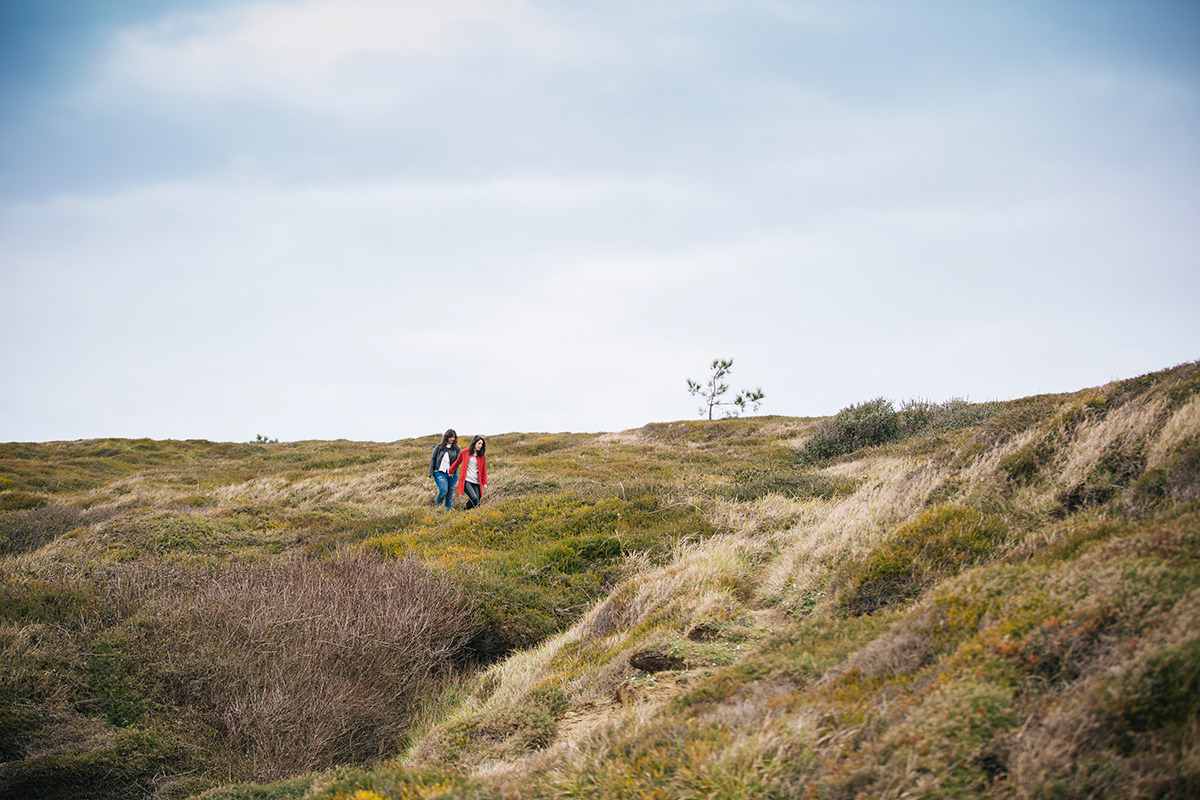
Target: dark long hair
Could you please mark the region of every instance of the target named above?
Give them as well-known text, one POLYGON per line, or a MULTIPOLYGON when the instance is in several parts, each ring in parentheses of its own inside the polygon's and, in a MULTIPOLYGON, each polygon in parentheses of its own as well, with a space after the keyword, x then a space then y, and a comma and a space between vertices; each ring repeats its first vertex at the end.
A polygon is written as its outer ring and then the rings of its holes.
POLYGON ((473 455, 484 456, 486 449, 486 439, 481 435, 475 435, 472 440, 470 447, 468 449, 468 453, 473 455), (475 446, 477 442, 483 442, 477 453, 475 450, 475 446))
POLYGON ((457 439, 457 432, 453 429, 447 429, 442 438, 441 444, 444 446, 449 446, 449 440, 452 436, 457 439))

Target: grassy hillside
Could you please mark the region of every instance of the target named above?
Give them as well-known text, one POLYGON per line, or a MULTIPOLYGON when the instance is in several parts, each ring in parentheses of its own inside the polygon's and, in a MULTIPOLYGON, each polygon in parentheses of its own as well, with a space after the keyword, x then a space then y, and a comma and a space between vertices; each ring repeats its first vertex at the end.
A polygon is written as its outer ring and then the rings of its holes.
POLYGON ((0 446, 0 796, 127 798, 517 798, 1192 797, 1200 793, 1200 365, 1192 364, 1082 392, 987 404, 865 401, 826 419, 768 417, 655 424, 616 434, 508 434, 489 437, 489 496, 479 510, 437 512, 427 465, 435 437, 384 444, 329 442, 229 444, 116 440, 0 446))

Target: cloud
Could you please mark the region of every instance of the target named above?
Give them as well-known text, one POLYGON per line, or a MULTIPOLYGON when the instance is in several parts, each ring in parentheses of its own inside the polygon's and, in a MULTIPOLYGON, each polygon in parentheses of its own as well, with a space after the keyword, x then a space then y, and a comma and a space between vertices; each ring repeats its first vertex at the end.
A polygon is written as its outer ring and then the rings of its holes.
POLYGON ((101 97, 131 89, 171 98, 227 99, 250 98, 324 110, 378 105, 396 91, 397 68, 420 60, 430 70, 429 62, 478 51, 533 50, 551 46, 553 36, 524 0, 441 0, 435 4, 417 0, 306 0, 295 3, 270 2, 236 6, 208 14, 177 14, 116 32, 102 70, 101 97))
POLYGON ((928 3, 725 1, 610 2, 305 0, 227 4, 207 14, 176 12, 123 27, 109 38, 98 69, 80 71, 76 91, 48 95, 36 114, 14 119, 1 144, 0 261, 0 367, 11 380, 0 414, 17 436, 168 435, 386 438, 436 430, 613 429, 694 414, 682 380, 701 377, 712 357, 735 357, 737 384, 764 386, 770 413, 823 414, 879 394, 990 397, 1056 390, 1166 365, 1194 342, 1200 159, 1195 85, 1188 71, 1088 50, 1018 3, 986 11, 928 3))

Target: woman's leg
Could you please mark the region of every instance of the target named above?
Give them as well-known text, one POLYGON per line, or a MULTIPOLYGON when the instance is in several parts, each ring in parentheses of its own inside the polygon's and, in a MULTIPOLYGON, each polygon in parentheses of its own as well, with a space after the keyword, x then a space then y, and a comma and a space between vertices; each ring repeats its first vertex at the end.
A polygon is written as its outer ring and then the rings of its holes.
POLYGON ((477 484, 466 482, 464 486, 468 499, 466 506, 467 510, 473 508, 479 505, 481 500, 481 495, 480 486, 477 484))
POLYGON ((447 473, 439 471, 433 475, 438 489, 438 494, 434 504, 435 506, 444 504, 447 509, 451 508, 453 495, 453 485, 451 482, 451 476, 447 473))

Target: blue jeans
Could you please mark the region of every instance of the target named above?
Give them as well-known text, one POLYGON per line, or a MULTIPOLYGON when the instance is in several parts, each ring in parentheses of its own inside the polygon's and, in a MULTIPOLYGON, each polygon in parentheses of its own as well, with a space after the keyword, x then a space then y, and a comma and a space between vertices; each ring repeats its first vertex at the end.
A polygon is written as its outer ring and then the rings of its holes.
POLYGON ((438 489, 438 494, 436 499, 434 505, 444 505, 448 509, 452 508, 452 503, 454 491, 456 487, 456 482, 453 476, 445 472, 440 471, 436 471, 433 476, 438 489))

